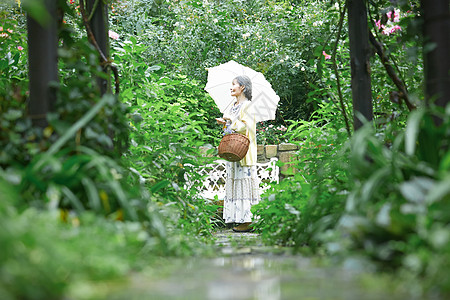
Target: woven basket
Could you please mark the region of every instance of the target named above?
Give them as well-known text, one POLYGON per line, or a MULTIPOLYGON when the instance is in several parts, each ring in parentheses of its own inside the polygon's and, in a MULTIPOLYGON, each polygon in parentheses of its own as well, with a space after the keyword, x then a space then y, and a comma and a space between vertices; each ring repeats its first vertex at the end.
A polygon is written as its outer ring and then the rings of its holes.
POLYGON ((233 162, 239 161, 243 159, 247 152, 249 147, 250 141, 247 136, 237 133, 231 133, 233 134, 228 134, 223 137, 219 145, 218 150, 218 155, 222 158, 228 161, 233 162))

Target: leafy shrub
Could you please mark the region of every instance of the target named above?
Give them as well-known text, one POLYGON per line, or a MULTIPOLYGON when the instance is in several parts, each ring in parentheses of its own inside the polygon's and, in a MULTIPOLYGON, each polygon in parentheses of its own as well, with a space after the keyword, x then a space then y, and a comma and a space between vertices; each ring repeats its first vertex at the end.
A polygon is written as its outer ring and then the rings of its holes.
POLYGON ((257 217, 256 226, 261 230, 264 240, 271 243, 294 245, 298 248, 305 245, 315 248, 322 243, 317 238, 325 229, 334 227, 344 207, 346 190, 348 185, 346 164, 348 152, 344 146, 347 136, 341 122, 336 121, 336 114, 333 110, 332 103, 323 105, 312 121, 292 121, 288 131, 290 142, 300 145, 294 160, 288 165, 293 168, 291 172, 292 176, 286 177, 278 184, 274 184, 265 194, 262 201, 251 209, 257 217))
POLYGON ((215 119, 220 113, 212 101, 199 86, 198 82, 181 74, 170 75, 163 64, 148 66, 142 56, 147 47, 131 35, 128 40, 113 42, 114 48, 113 57, 119 68, 123 71, 121 96, 123 100, 130 108, 131 144, 123 162, 132 170, 136 180, 149 189, 152 194, 151 200, 167 207, 174 207, 169 218, 171 226, 185 229, 187 233, 196 233, 209 234, 212 226, 213 207, 202 199, 197 199, 199 176, 195 174, 197 168, 211 161, 201 155, 199 147, 217 143, 220 134, 215 119), (189 176, 190 183, 186 181, 189 176))
POLYGON ((275 145, 288 142, 288 138, 286 136, 287 127, 283 125, 277 125, 270 121, 262 122, 257 123, 256 133, 257 139, 258 144, 267 145, 275 145))
MULTIPOLYGON (((157 248, 152 244, 160 241, 149 238, 148 233, 139 223, 127 221, 121 222, 99 218, 91 213, 85 212, 76 216, 72 214, 62 214, 57 210, 39 211, 33 208, 29 208, 22 212, 18 212, 15 207, 19 197, 13 189, 7 187, 4 181, 0 179, 0 225, 2 229, 0 233, 0 241, 2 248, 0 255, 0 298, 5 299, 62 299, 69 293, 70 288, 78 284, 93 281, 118 279, 141 267, 143 262, 147 261, 148 250, 157 248), (61 222, 60 218, 64 218, 65 222, 61 222)), ((82 295, 84 291, 78 291, 78 295, 82 295)))
MULTIPOLYGON (((127 150, 129 129, 127 107, 116 96, 108 95, 101 97, 95 78, 101 71, 98 60, 98 56, 83 35, 69 25, 64 25, 61 29, 62 42, 59 49, 59 69, 61 81, 58 87, 58 99, 52 113, 48 114, 49 127, 43 128, 32 127, 31 122, 26 113, 25 95, 9 92, 14 89, 9 85, 0 95, 2 106, 0 113, 2 132, 0 136, 0 176, 17 188, 20 195, 19 200, 15 203, 22 211, 30 206, 45 209, 57 207, 66 211, 73 211, 81 214, 87 209, 112 219, 140 222, 141 228, 147 231, 147 235, 152 239, 158 240, 159 246, 169 253, 177 247, 169 249, 170 245, 165 243, 167 231, 155 203, 149 200, 152 196, 152 192, 139 185, 133 178, 120 159, 122 153, 127 150)), ((20 60, 17 70, 26 70, 25 60, 20 60)), ((2 81, 6 84, 11 73, 2 73, 2 81)), ((25 73, 21 73, 22 77, 18 77, 17 82, 26 83, 25 73)), ((17 28, 23 35, 24 28, 17 28)), ((10 47, 1 50, 10 51, 10 47)))
MULTIPOLYGON (((197 80, 204 85, 208 68, 230 60, 235 60, 263 73, 281 97, 279 113, 284 119, 308 118, 313 105, 306 103, 306 96, 311 90, 310 84, 316 80, 314 62, 315 56, 314 51, 322 43, 314 37, 322 35, 329 28, 322 28, 318 22, 327 19, 323 16, 335 15, 335 9, 327 10, 326 1, 317 1, 307 6, 293 6, 284 1, 204 1, 171 1, 170 5, 161 6, 162 13, 155 17, 149 5, 143 6, 146 1, 135 1, 135 6, 141 10, 132 10, 128 3, 119 3, 116 9, 121 12, 112 20, 112 28, 133 28, 124 32, 137 32, 139 41, 147 46, 144 54, 149 65, 164 63, 171 71, 179 72, 197 80), (129 22, 137 18, 140 22, 129 22)), ((282 124, 281 117, 276 122, 282 124)))
POLYGON ((376 138, 369 126, 357 132, 352 140, 351 177, 352 187, 346 202, 346 211, 339 221, 340 243, 341 249, 351 249, 378 263, 383 269, 396 269, 403 268, 416 276, 424 276, 430 285, 449 292, 448 269, 450 230, 448 226, 450 218, 448 211, 450 198, 449 173, 449 161, 450 155, 448 131, 450 125, 448 111, 446 115, 432 111, 422 109, 412 113, 408 119, 406 130, 398 134, 391 145, 386 146, 381 139, 376 138), (443 118, 443 124, 439 126, 434 125, 435 118, 443 118))
MULTIPOLYGON (((46 116, 50 124, 45 128, 33 127, 30 119, 27 114, 26 93, 21 91, 27 83, 26 72, 22 71, 16 74, 6 72, 2 74, 2 81, 7 85, 0 96, 2 104, 0 114, 2 130, 0 137, 0 174, 10 182, 20 187, 22 206, 32 205, 42 207, 48 206, 51 198, 56 199, 60 206, 66 208, 75 208, 79 211, 86 208, 105 214, 116 213, 122 209, 125 216, 136 219, 136 213, 132 211, 128 205, 128 196, 116 177, 124 176, 121 167, 109 157, 119 157, 128 140, 128 127, 126 121, 126 108, 113 96, 109 95, 101 98, 99 90, 92 75, 99 73, 98 57, 86 39, 81 39, 69 28, 62 29, 63 45, 59 48, 61 83, 58 87, 58 100, 55 104, 53 112, 46 116), (10 83, 6 83, 10 77, 14 78, 10 83), (102 161, 103 165, 97 162, 102 161)), ((17 67, 8 66, 12 70, 27 70, 26 61, 19 59, 17 67)), ((16 26, 17 35, 24 36, 24 28, 16 26)), ((1 51, 12 51, 10 47, 4 47, 1 51)))

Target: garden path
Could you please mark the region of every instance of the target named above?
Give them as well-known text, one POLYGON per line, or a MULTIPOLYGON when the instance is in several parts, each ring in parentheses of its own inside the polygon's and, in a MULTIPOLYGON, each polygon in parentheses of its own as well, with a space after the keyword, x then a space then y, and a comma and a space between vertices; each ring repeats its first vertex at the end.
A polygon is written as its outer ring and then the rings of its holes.
POLYGON ((175 259, 171 258, 146 271, 136 274, 124 288, 110 290, 106 299, 173 299, 242 300, 246 299, 265 300, 289 300, 306 299, 335 300, 410 299, 404 295, 394 291, 394 287, 390 281, 355 268, 359 264, 352 264, 351 260, 346 266, 336 267, 317 259, 292 254, 289 248, 269 247, 262 245, 259 234, 251 233, 235 233, 230 230, 223 230, 215 233, 217 254, 212 257, 206 258, 175 259))

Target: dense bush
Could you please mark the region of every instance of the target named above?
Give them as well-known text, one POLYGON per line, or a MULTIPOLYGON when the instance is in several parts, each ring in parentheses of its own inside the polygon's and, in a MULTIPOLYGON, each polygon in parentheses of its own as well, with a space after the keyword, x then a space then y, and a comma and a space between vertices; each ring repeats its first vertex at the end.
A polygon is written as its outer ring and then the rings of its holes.
POLYGON ((273 186, 263 196, 263 201, 251 208, 258 217, 256 223, 265 241, 271 243, 292 245, 298 247, 306 245, 315 248, 322 243, 318 240, 318 235, 325 230, 334 227, 344 207, 346 190, 348 190, 348 171, 346 167, 348 160, 348 153, 346 145, 348 137, 343 122, 339 122, 339 113, 334 112, 332 103, 328 103, 320 108, 311 121, 292 121, 287 133, 291 142, 300 146, 297 154, 289 166, 291 176, 286 177, 278 184, 273 186))
POLYGON ((119 1, 115 6, 116 15, 112 19, 112 28, 117 31, 123 31, 138 35, 139 41, 148 46, 144 54, 149 65, 162 63, 175 72, 179 71, 200 82, 200 86, 205 86, 207 69, 230 60, 235 60, 264 74, 281 98, 277 124, 284 124, 282 119, 307 119, 312 111, 313 105, 306 102, 306 96, 313 86, 311 84, 317 81, 315 59, 322 56, 321 51, 326 40, 316 37, 328 36, 337 15, 335 7, 327 8, 327 1, 318 1, 306 6, 294 6, 285 1, 173 1, 169 4, 160 5, 160 12, 156 17, 150 5, 145 6, 146 1, 135 1, 133 5, 119 1))
MULTIPOLYGON (((160 241, 150 237, 148 233, 139 223, 129 221, 121 222, 99 218, 89 211, 78 215, 72 213, 64 214, 55 209, 44 211, 29 208, 19 213, 15 207, 20 196, 6 185, 4 181, 0 179, 0 225, 2 229, 0 233, 0 243, 2 247, 0 254, 0 298, 5 300, 14 299, 61 299, 66 297, 73 286, 85 286, 90 282, 102 280, 116 280, 122 278, 133 271, 139 270, 148 259, 148 254, 153 253, 160 241), (62 217, 66 222, 60 222, 62 217)), ((90 289, 80 289, 72 292, 79 298, 92 297, 90 289)))
POLYGON ((177 207, 172 224, 181 227, 188 227, 186 232, 207 233, 211 228, 211 217, 213 213, 211 205, 202 201, 198 201, 196 195, 198 191, 195 185, 191 186, 192 182, 198 182, 195 169, 210 161, 200 155, 200 147, 216 143, 220 134, 213 117, 218 116, 219 112, 211 100, 199 86, 198 82, 181 74, 169 74, 163 64, 148 66, 140 55, 146 50, 146 46, 138 42, 136 38, 130 36, 129 40, 113 42, 114 49, 113 54, 114 59, 122 73, 122 99, 130 108, 130 121, 131 129, 130 138, 131 144, 124 158, 124 162, 133 172, 136 178, 154 194, 151 200, 177 207), (191 183, 186 181, 189 175, 191 183))
MULTIPOLYGON (((11 60, 7 69, 11 71, 2 73, 2 82, 6 87, 0 97, 2 101, 1 120, 0 158, 1 174, 21 191, 21 205, 46 206, 52 201, 58 202, 61 207, 74 208, 81 210, 86 208, 107 214, 116 213, 122 208, 126 217, 137 217, 127 203, 127 191, 114 177, 118 174, 126 174, 120 166, 110 158, 120 157, 121 152, 125 150, 128 138, 128 127, 126 117, 126 108, 113 96, 100 97, 99 88, 92 82, 99 69, 97 55, 85 39, 80 39, 71 27, 61 29, 61 45, 59 49, 60 63, 60 84, 53 83, 57 91, 57 99, 52 112, 47 116, 48 124, 46 128, 33 127, 28 113, 26 100, 28 80, 26 76, 27 65, 25 59, 11 60)), ((4 12, 6 21, 2 27, 7 32, 11 31, 17 35, 19 41, 25 40, 25 29, 15 25, 24 15, 12 10, 4 12)), ((14 40, 8 37, 3 39, 2 50, 14 57, 20 57, 23 52, 14 40)))
MULTIPOLYGON (((289 132, 297 132, 301 140, 311 140, 315 146, 324 137, 330 146, 317 149, 301 147, 292 165, 298 172, 273 187, 253 210, 259 218, 256 223, 267 242, 294 245, 299 248, 337 254, 346 259, 364 258, 364 265, 371 264, 381 270, 393 271, 422 284, 415 286, 417 291, 425 286, 427 292, 449 293, 447 263, 450 252, 448 246, 449 229, 448 203, 449 195, 448 158, 449 152, 448 137, 448 107, 446 117, 442 110, 420 110, 409 113, 391 78, 387 77, 379 58, 374 56, 371 62, 375 121, 356 133, 347 141, 346 135, 335 128, 344 129, 342 114, 335 116, 329 113, 319 115, 317 121, 304 123, 296 131, 292 126, 289 132), (438 117, 444 119, 443 124, 437 127, 433 122, 438 117), (330 122, 330 117, 338 118, 330 122)), ((421 39, 418 33, 417 7, 413 1, 405 7, 394 7, 390 3, 379 1, 370 4, 373 31, 381 42, 397 74, 406 84, 409 93, 409 100, 417 106, 421 107, 423 71, 417 41, 421 39)), ((335 112, 341 111, 332 57, 334 46, 326 47, 318 68, 320 81, 316 89, 308 95, 313 99, 329 99, 335 112)), ((343 29, 342 41, 336 46, 341 89, 348 116, 352 106, 346 99, 351 99, 348 42, 343 29)), ((298 144, 293 134, 290 141, 298 144)))
MULTIPOLYGON (((1 121, 1 177, 16 187, 20 197, 16 203, 23 209, 30 205, 42 209, 53 207, 80 213, 90 210, 113 219, 138 221, 150 236, 161 239, 162 246, 168 234, 165 227, 195 226, 196 230, 188 228, 187 232, 208 232, 212 225, 209 216, 213 213, 208 205, 195 200, 196 188, 184 190, 185 179, 184 173, 201 164, 198 146, 217 139, 209 134, 207 109, 212 107, 196 82, 181 75, 167 77, 163 71, 156 73, 161 67, 148 68, 139 57, 141 46, 137 45, 135 38, 122 44, 116 44, 116 58, 123 75, 121 99, 116 95, 101 96, 94 76, 101 74, 97 53, 87 40, 77 16, 75 7, 67 6, 67 22, 63 22, 60 29, 59 66, 60 82, 57 86, 58 98, 52 112, 47 117, 49 124, 45 129, 33 127, 27 114, 26 97, 27 84, 25 60, 20 58, 23 49, 13 46, 16 42, 8 36, 2 40, 2 50, 12 59, 0 66, 9 72, 2 72, 2 83, 5 88, 0 96, 2 100, 1 121), (165 214, 166 222, 162 219, 161 213, 165 214), (166 208, 175 205, 176 209, 166 208), (166 205, 157 207, 157 203, 166 205)), ((17 19, 23 19, 23 15, 14 10, 4 12, 5 20, 1 29, 16 34, 18 40, 25 40, 25 28, 17 26, 17 19)))
POLYGON ((448 264, 450 253, 449 243, 450 235, 449 226, 450 216, 448 212, 450 200, 450 155, 449 132, 450 120, 447 108, 447 115, 427 110, 419 110, 412 113, 408 119, 406 130, 395 137, 392 144, 385 145, 384 140, 375 137, 371 128, 367 127, 356 134, 351 143, 352 154, 350 163, 351 175, 351 191, 347 198, 345 212, 341 218, 337 227, 339 238, 332 243, 336 250, 354 250, 379 264, 385 270, 404 268, 411 274, 424 277, 432 283, 430 287, 450 291, 448 264), (433 119, 437 116, 445 118, 442 125, 436 126, 433 119))
POLYGON ((204 161, 199 153, 199 146, 216 141, 218 137, 213 135, 211 119, 218 114, 196 81, 181 74, 172 75, 164 71, 164 65, 148 66, 140 57, 142 46, 133 38, 114 45, 113 54, 121 73, 121 95, 101 95, 95 79, 101 72, 97 53, 89 43, 79 22, 76 7, 68 6, 66 21, 60 27, 59 62, 60 83, 56 84, 58 99, 52 112, 47 117, 49 125, 45 128, 34 128, 27 112, 27 92, 26 61, 22 47, 17 48, 17 41, 25 42, 25 29, 16 19, 23 20, 23 15, 15 10, 2 11, 2 31, 8 32, 8 36, 2 37, 1 51, 8 60, 0 64, 2 89, 0 114, 1 126, 0 144, 1 212, 2 226, 5 230, 0 235, 2 250, 0 276, 0 294, 2 299, 29 298, 59 298, 67 294, 68 289, 80 281, 97 279, 106 280, 126 275, 138 266, 139 257, 155 255, 186 255, 198 250, 199 235, 209 234, 214 224, 210 221, 217 207, 198 199, 196 185, 198 175, 187 185, 185 173, 192 173, 204 161), (10 185, 7 193, 3 183, 10 185))

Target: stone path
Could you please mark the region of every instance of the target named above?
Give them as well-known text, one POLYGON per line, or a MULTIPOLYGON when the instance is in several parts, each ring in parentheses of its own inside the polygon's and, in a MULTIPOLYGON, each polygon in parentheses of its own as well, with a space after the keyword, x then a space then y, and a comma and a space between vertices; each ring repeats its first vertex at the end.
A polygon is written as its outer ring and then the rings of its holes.
MULTIPOLYGON (((235 233, 230 230, 223 230, 215 234, 218 255, 208 258, 171 258, 163 259, 144 271, 136 274, 123 287, 121 282, 116 285, 110 283, 103 288, 108 291, 98 291, 103 296, 94 299, 124 299, 128 300, 143 299, 243 300, 295 300, 299 299, 312 300, 316 299, 325 300, 346 300, 411 299, 411 297, 394 290, 390 281, 364 272, 342 267, 335 267, 318 262, 318 260, 297 255, 292 255, 288 248, 266 247, 261 243, 258 234, 252 233, 235 233)), ((97 285, 95 289, 102 289, 97 285)))

